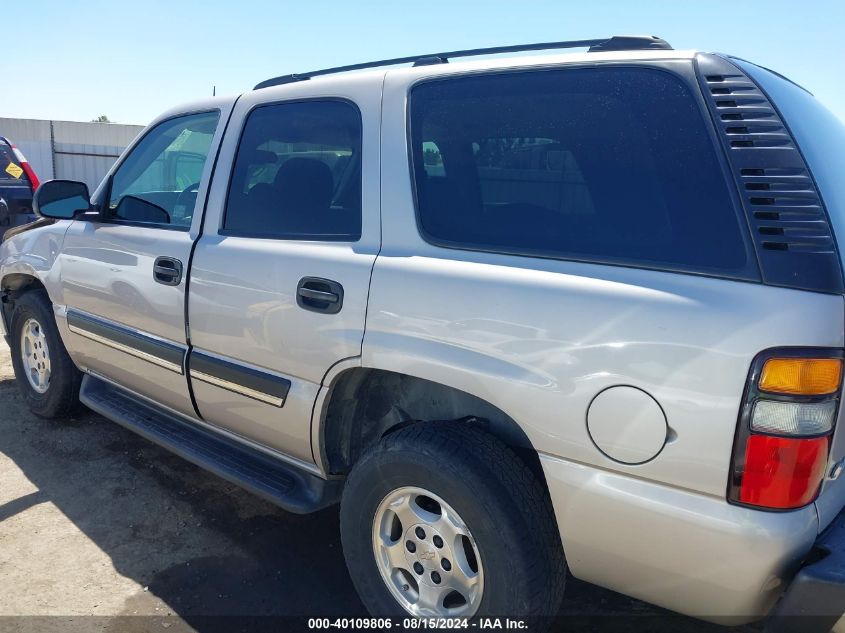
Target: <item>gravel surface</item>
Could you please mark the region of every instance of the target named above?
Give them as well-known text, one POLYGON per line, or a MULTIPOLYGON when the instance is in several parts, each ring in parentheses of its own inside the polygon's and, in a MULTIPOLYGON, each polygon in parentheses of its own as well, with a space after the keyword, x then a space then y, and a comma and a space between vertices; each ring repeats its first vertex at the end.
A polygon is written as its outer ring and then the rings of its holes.
MULTIPOLYGON (((279 632, 307 624, 279 618, 245 619, 254 616, 362 616, 366 613, 352 588, 341 551, 336 507, 305 516, 289 514, 92 413, 57 421, 41 420, 28 412, 15 385, 8 348, 0 341, 0 631, 219 631, 258 630, 262 623, 279 632)), ((669 614, 635 600, 569 578, 561 617, 552 628, 570 631, 724 631, 728 629, 669 614)))

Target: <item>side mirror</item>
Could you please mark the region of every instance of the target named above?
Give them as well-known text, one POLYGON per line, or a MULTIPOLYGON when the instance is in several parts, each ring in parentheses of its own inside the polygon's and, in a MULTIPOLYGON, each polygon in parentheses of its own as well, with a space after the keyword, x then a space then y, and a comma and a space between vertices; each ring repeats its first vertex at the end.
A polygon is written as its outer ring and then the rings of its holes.
POLYGON ((83 183, 69 180, 51 180, 41 184, 35 192, 32 205, 34 213, 40 217, 58 219, 72 219, 78 214, 91 210, 90 196, 87 185, 83 183))

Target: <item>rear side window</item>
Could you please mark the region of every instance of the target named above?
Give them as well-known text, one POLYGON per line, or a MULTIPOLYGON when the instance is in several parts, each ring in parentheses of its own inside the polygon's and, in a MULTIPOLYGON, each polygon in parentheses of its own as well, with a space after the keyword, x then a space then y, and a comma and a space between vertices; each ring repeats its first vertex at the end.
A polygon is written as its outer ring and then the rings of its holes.
POLYGON ((238 150, 227 200, 223 233, 282 239, 333 241, 358 241, 361 233, 361 119, 357 108, 348 102, 321 100, 275 104, 256 108, 247 119, 238 150))
POLYGON ((790 130, 801 151, 822 196, 835 233, 841 255, 845 249, 845 182, 842 177, 845 172, 845 123, 828 109, 811 94, 789 80, 766 69, 742 60, 730 60, 747 72, 766 92, 790 130))
POLYGON ((419 220, 423 235, 436 244, 470 249, 743 276, 748 276, 747 248, 730 194, 701 112, 686 84, 669 72, 644 68, 596 68, 494 74, 434 81, 417 85, 411 93, 411 137, 419 220))

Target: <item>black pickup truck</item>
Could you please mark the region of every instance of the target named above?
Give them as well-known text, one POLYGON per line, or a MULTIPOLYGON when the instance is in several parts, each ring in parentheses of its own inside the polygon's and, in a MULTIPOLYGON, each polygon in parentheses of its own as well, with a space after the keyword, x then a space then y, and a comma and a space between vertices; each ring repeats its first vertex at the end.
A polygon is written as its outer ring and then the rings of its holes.
POLYGON ((0 136, 0 230, 4 227, 12 227, 31 222, 36 219, 32 211, 32 196, 39 183, 35 173, 21 152, 6 137, 0 136))

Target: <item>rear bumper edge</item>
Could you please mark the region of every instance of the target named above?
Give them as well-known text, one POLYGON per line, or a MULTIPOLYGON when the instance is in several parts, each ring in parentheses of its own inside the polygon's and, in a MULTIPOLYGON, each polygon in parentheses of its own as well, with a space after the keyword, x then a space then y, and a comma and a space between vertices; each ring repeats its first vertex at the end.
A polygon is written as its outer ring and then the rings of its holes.
POLYGON ((814 549, 814 561, 800 568, 769 617, 766 629, 767 633, 784 633, 798 631, 805 633, 828 633, 845 614, 845 510, 843 510, 819 538, 814 549))

